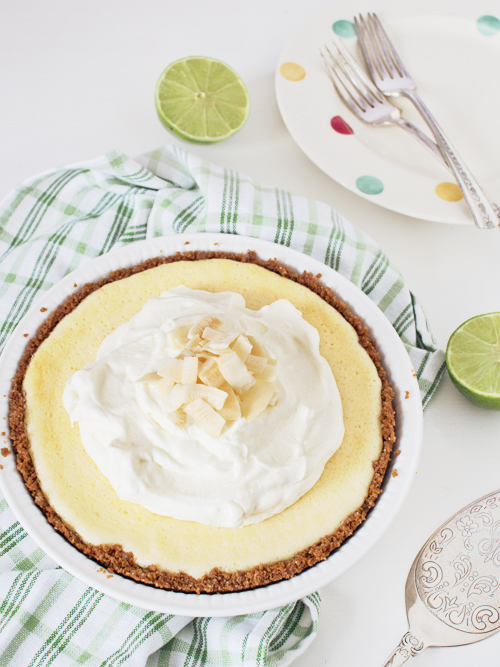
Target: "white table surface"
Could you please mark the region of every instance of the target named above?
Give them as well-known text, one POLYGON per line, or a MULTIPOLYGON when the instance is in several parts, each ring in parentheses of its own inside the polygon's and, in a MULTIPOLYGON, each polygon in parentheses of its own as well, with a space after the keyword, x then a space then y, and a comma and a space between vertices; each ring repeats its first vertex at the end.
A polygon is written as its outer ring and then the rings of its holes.
MULTIPOLYGON (((142 0, 87 0, 79 3, 60 0, 3 0, 0 9, 0 88, 3 100, 0 106, 0 198, 26 177, 55 166, 93 158, 114 147, 132 156, 165 143, 175 143, 208 160, 236 169, 262 181, 327 203, 376 240, 400 270, 425 309, 439 345, 444 348, 451 333, 462 321, 477 314, 500 310, 500 230, 482 232, 472 227, 425 222, 387 211, 337 185, 312 164, 293 141, 281 119, 274 94, 274 70, 280 50, 290 32, 318 4, 317 0, 210 0, 142 0), (231 63, 247 84, 253 105, 249 121, 239 134, 221 144, 205 147, 185 144, 167 133, 157 118, 154 105, 154 84, 165 66, 179 57, 202 54, 231 63)), ((500 486, 500 414, 473 407, 456 391, 446 375, 425 414, 423 454, 413 487, 395 522, 374 549, 347 573, 321 591, 323 602, 318 636, 307 652, 294 663, 298 667, 315 665, 380 667, 406 630, 404 589, 407 573, 417 551, 439 524, 464 505, 500 486)), ((464 647, 426 650, 414 663, 421 666, 462 667, 479 664, 485 667, 498 664, 500 634, 485 641, 464 647)), ((359 8, 353 0, 352 14, 359 8)))

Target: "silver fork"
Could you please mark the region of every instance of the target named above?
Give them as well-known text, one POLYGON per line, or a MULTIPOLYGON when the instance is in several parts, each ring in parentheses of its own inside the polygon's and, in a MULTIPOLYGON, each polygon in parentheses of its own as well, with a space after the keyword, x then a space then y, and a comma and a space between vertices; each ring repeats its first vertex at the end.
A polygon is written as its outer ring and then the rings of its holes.
POLYGON ((471 211, 475 223, 478 228, 487 229, 500 226, 499 210, 497 206, 490 203, 466 164, 456 151, 431 113, 416 91, 416 85, 401 60, 375 13, 368 13, 366 18, 361 15, 354 19, 359 43, 367 66, 373 81, 380 92, 390 97, 404 96, 412 102, 429 127, 444 158, 455 178, 471 211))
POLYGON ((375 125, 396 125, 406 130, 433 154, 442 164, 448 168, 437 145, 423 132, 410 122, 402 118, 400 109, 388 101, 372 83, 357 61, 342 44, 332 40, 335 48, 334 54, 325 44, 324 52, 320 49, 319 51, 331 80, 338 94, 351 111, 362 120, 367 123, 375 125))

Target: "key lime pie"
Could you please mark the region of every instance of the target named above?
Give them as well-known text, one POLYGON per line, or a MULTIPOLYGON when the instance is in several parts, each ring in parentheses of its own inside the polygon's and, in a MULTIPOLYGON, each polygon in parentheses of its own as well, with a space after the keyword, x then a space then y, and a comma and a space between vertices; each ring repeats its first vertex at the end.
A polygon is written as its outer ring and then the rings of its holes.
POLYGON ((324 559, 362 523, 379 494, 395 437, 392 392, 374 345, 361 321, 311 274, 297 275, 275 260, 261 261, 254 254, 192 253, 151 260, 85 286, 60 305, 29 343, 11 390, 10 426, 19 469, 35 500, 53 526, 77 548, 111 571, 160 588, 197 593, 231 592, 265 585, 294 575, 324 559))

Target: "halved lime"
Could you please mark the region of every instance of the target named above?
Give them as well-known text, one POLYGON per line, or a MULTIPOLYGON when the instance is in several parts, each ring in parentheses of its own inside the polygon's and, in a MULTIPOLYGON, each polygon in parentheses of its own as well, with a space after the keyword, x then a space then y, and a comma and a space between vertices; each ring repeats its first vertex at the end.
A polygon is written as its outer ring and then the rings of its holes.
POLYGON ((249 114, 249 99, 246 87, 237 73, 229 66, 221 61, 206 57, 196 56, 178 60, 169 65, 162 73, 156 85, 155 98, 157 111, 161 120, 166 127, 185 140, 202 144, 210 144, 221 141, 235 134, 245 123, 249 114))
POLYGON ((458 327, 449 339, 446 352, 446 363, 451 379, 458 389, 472 402, 484 408, 500 410, 500 313, 490 313, 471 318, 458 327))

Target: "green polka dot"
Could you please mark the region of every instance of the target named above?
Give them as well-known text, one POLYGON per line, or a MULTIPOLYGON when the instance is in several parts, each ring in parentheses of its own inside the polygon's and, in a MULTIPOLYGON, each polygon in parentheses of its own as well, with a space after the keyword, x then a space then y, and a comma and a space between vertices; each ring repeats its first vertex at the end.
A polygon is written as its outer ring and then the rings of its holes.
POLYGON ((384 185, 381 180, 373 176, 368 175, 364 175, 359 177, 356 181, 356 185, 359 190, 365 194, 372 195, 376 195, 382 193, 384 189, 384 185))
POLYGON ((497 17, 490 15, 482 15, 477 21, 477 27, 480 32, 484 35, 488 36, 492 36, 496 34, 500 31, 500 21, 497 17))
POLYGON ((336 35, 343 38, 351 38, 356 37, 356 32, 354 23, 350 21, 346 20, 339 20, 333 23, 332 28, 336 35))

